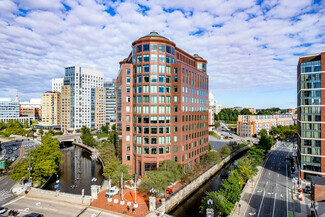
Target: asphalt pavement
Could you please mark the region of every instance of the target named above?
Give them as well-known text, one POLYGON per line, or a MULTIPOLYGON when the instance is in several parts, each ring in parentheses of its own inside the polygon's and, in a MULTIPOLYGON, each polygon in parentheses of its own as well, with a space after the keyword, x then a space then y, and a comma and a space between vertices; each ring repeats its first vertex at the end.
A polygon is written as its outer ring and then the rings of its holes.
POLYGON ((291 188, 291 180, 288 179, 290 173, 289 168, 289 161, 285 159, 289 152, 289 143, 277 143, 278 147, 273 151, 271 153, 267 159, 263 170, 257 185, 254 191, 254 193, 249 202, 249 207, 248 207, 244 216, 246 217, 250 217, 254 216, 259 217, 287 217, 288 210, 292 210, 292 201, 289 189, 291 188))

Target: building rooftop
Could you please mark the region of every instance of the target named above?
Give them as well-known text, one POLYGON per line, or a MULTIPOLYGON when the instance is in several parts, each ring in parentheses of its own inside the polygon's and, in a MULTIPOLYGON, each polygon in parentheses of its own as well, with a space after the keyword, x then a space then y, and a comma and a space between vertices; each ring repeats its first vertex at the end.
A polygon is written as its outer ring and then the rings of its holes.
POLYGON ((169 39, 159 34, 157 33, 159 32, 157 32, 153 30, 154 31, 152 31, 148 34, 140 38, 149 37, 159 37, 169 40, 169 39))
POLYGON ((314 176, 310 176, 311 181, 312 185, 325 185, 325 178, 323 177, 314 176))

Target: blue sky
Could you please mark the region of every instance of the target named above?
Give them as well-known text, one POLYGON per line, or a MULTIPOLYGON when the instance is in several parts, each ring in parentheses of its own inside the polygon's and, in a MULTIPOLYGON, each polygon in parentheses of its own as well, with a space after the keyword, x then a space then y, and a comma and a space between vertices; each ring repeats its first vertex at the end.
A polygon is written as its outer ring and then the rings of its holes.
POLYGON ((287 108, 296 106, 296 66, 300 55, 319 53, 325 49, 325 1, 315 0, 263 0, 189 0, 185 1, 155 0, 124 1, 88 0, 0 0, 0 97, 13 97, 18 93, 21 99, 40 98, 42 92, 51 90, 51 78, 63 77, 65 66, 78 65, 103 71, 106 80, 110 80, 116 76, 120 61, 127 57, 131 49, 131 42, 154 30, 174 41, 177 46, 191 54, 197 53, 208 60, 208 73, 210 77, 210 89, 219 103, 228 106, 250 106, 258 108, 276 107, 287 108))

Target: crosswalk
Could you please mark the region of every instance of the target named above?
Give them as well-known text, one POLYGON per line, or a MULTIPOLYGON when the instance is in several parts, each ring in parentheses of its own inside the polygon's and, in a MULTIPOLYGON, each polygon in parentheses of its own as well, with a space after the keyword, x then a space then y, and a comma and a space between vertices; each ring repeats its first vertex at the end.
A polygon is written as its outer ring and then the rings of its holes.
POLYGON ((1 191, 0 194, 0 202, 1 202, 15 195, 9 191, 1 191))

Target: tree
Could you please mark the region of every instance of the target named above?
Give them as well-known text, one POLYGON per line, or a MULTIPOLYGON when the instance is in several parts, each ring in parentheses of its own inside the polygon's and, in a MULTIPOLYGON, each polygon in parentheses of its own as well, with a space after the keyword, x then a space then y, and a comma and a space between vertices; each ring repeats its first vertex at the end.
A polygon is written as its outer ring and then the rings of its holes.
POLYGON ((42 129, 40 129, 39 132, 41 136, 42 137, 44 133, 44 130, 42 129))
POLYGON ((239 174, 242 178, 243 182, 245 182, 245 183, 251 178, 252 178, 255 173, 255 172, 252 166, 253 164, 251 159, 245 158, 245 159, 237 161, 237 166, 238 170, 237 170, 239 174))
POLYGON ((240 112, 240 115, 252 115, 252 113, 248 110, 250 109, 244 108, 246 109, 242 109, 240 112))
POLYGON ((113 124, 112 126, 112 130, 115 131, 116 129, 116 124, 113 124))
POLYGON ((129 165, 124 164, 120 164, 114 169, 116 170, 112 172, 111 176, 112 184, 115 185, 119 185, 121 187, 120 185, 121 181, 120 183, 121 178, 121 174, 123 174, 123 180, 128 180, 132 179, 132 175, 130 175, 130 169, 131 169, 129 165))
POLYGON ((271 136, 267 136, 266 134, 262 134, 258 144, 259 147, 263 148, 266 152, 270 150, 273 145, 273 137, 271 136))
POLYGON ((254 168, 258 165, 260 165, 263 160, 264 157, 266 152, 265 151, 264 149, 257 146, 252 146, 254 147, 250 147, 250 149, 249 149, 247 158, 252 160, 252 163, 254 168))
MULTIPOLYGON (((52 174, 57 172, 58 166, 61 161, 63 155, 60 151, 59 141, 51 136, 43 136, 42 138, 41 145, 36 147, 35 149, 31 151, 31 156, 33 160, 31 160, 31 168, 32 166, 31 175, 33 178, 33 182, 36 186, 40 186, 45 183, 52 174)), ((16 165, 10 175, 11 179, 15 181, 19 181, 22 179, 27 182, 28 178, 28 158, 25 158, 16 165)))
POLYGON ((223 195, 219 192, 210 192, 203 198, 202 203, 202 204, 200 207, 200 213, 205 213, 207 208, 211 206, 207 204, 207 202, 210 198, 213 202, 212 208, 214 209, 215 213, 219 213, 219 212, 224 216, 228 216, 231 212, 234 207, 234 203, 233 205, 229 200, 226 199, 224 195, 223 195))
POLYGON ((102 125, 101 129, 103 133, 109 134, 108 133, 108 129, 109 129, 108 125, 102 125))
POLYGON ((5 124, 1 119, 0 124, 0 130, 4 129, 5 128, 5 124))
POLYGON ((215 163, 221 160, 221 157, 219 152, 217 151, 209 151, 205 156, 205 160, 208 164, 215 163))
POLYGON ((158 169, 160 171, 168 171, 172 172, 173 176, 173 182, 180 180, 183 174, 183 169, 182 165, 170 160, 164 160, 161 164, 158 169))
POLYGON ((81 139, 84 144, 92 147, 96 147, 97 145, 96 141, 91 134, 91 132, 89 128, 85 126, 83 126, 80 131, 81 131, 82 135, 80 137, 81 139))
POLYGON ((151 171, 147 172, 141 182, 140 190, 145 193, 148 194, 151 188, 155 189, 157 193, 162 193, 164 194, 168 186, 173 182, 174 178, 174 174, 170 171, 162 170, 164 171, 151 171))
POLYGON ((218 129, 216 128, 220 127, 220 122, 219 121, 215 121, 215 128, 218 129))
POLYGON ((231 152, 230 148, 226 145, 227 146, 223 146, 220 150, 220 152, 223 157, 228 156, 231 152))
POLYGON ((25 120, 23 124, 23 128, 29 128, 29 121, 27 120, 25 120))
POLYGON ((222 182, 221 187, 218 192, 222 193, 225 197, 228 200, 232 203, 234 204, 238 201, 239 201, 241 193, 241 185, 244 183, 241 183, 241 179, 239 173, 236 171, 232 171, 232 172, 229 177, 222 182))
POLYGON ((81 131, 82 135, 89 134, 91 133, 90 129, 86 126, 85 125, 81 128, 80 133, 81 131))
POLYGON ((237 150, 239 148, 239 144, 238 143, 234 141, 230 141, 228 144, 229 147, 230 145, 231 150, 237 150))
POLYGON ((262 130, 258 132, 258 134, 261 138, 262 135, 266 135, 267 137, 268 133, 266 130, 267 129, 262 129, 262 130))

